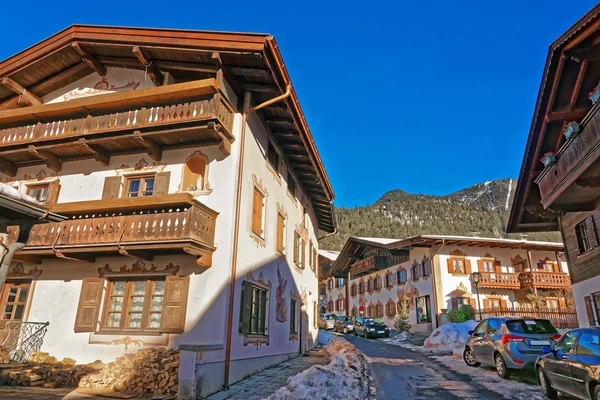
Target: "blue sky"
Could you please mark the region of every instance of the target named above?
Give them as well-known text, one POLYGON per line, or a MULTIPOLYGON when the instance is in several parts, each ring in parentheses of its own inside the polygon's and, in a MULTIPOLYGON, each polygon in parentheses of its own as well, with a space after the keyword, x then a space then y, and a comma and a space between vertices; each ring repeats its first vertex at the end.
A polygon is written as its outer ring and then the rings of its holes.
POLYGON ((0 59, 5 58, 74 23, 235 31, 268 32, 276 37, 337 196, 336 206, 351 206, 372 203, 386 191, 398 188, 412 193, 445 194, 483 181, 518 176, 533 109, 549 44, 597 3, 588 0, 466 1, 393 2, 317 1, 276 2, 268 1, 253 2, 232 0, 225 3, 201 1, 194 2, 121 0, 99 2, 49 1, 9 2, 3 5, 4 20, 0 27, 0 59))

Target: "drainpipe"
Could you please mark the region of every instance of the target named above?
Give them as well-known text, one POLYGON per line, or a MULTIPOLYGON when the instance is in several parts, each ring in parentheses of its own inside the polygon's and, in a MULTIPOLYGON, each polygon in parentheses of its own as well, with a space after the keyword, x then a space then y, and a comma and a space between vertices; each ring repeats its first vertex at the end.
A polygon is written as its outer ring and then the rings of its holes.
POLYGON ((258 105, 254 107, 250 107, 251 97, 251 92, 245 92, 244 95, 242 117, 242 123, 240 139, 240 150, 238 164, 237 189, 235 202, 234 219, 233 242, 229 297, 228 320, 227 328, 225 361, 224 376, 224 387, 228 389, 231 353, 232 328, 234 305, 235 291, 239 238, 240 210, 243 174, 245 141, 247 117, 249 113, 260 109, 289 97, 291 90, 291 84, 288 84, 285 93, 258 105))
MULTIPOLYGON (((442 239, 442 245, 433 253, 431 257, 432 269, 432 277, 433 293, 434 307, 436 318, 436 328, 439 327, 439 322, 437 317, 438 315, 438 306, 437 291, 436 284, 435 263, 434 258, 440 251, 445 245, 446 243, 445 239, 442 239)), ((441 264, 440 266, 440 272, 441 270, 441 264)))
POLYGON ((8 245, 4 244, 8 242, 8 234, 2 233, 0 236, 0 245, 3 249, 0 258, 0 294, 6 280, 11 262, 15 253, 23 248, 25 245, 24 243, 16 242, 8 245))

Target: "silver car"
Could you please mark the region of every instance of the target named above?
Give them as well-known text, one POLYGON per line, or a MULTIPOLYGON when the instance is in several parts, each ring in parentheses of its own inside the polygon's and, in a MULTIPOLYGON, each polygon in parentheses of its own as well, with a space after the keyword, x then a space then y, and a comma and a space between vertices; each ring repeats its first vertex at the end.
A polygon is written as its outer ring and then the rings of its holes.
POLYGON ((511 318, 488 318, 479 323, 473 331, 471 331, 463 353, 463 357, 466 364, 472 367, 477 367, 482 363, 490 365, 495 365, 498 375, 504 378, 508 378, 513 370, 528 368, 533 368, 538 357, 543 354, 543 348, 552 344, 561 337, 550 321, 543 319, 511 318))

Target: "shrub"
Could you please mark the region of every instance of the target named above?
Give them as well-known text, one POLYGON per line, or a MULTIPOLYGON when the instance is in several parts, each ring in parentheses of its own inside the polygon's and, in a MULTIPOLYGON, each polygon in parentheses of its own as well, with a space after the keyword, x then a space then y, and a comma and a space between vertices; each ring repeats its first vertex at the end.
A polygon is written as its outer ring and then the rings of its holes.
POLYGON ((404 303, 398 313, 394 319, 394 328, 399 332, 410 332, 411 326, 410 322, 407 307, 404 303))
POLYGON ((464 304, 460 308, 451 310, 447 314, 447 318, 449 322, 456 323, 461 323, 465 322, 474 318, 475 310, 469 305, 464 304))

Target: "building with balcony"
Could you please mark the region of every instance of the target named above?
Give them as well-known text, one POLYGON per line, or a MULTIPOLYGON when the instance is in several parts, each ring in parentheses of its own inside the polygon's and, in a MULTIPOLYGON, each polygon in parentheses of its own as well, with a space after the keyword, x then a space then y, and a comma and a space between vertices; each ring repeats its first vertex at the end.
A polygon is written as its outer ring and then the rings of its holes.
POLYGON ((467 304, 486 313, 497 313, 526 308, 534 310, 543 306, 543 311, 565 309, 570 283, 562 244, 519 240, 432 235, 423 235, 405 239, 362 238, 354 237, 349 238, 333 265, 331 276, 335 278, 345 277, 348 281, 349 300, 347 308, 352 316, 375 317, 382 319, 393 328, 393 319, 402 307, 406 307, 414 331, 429 332, 445 321, 446 312, 467 304), (481 272, 481 282, 479 286, 479 305, 477 301, 477 289, 471 282, 472 272, 481 272), (538 304, 532 304, 532 300, 538 300, 538 304))
POLYGON ((319 250, 319 314, 335 314, 341 316, 345 316, 349 315, 348 310, 348 288, 346 284, 347 278, 332 277, 331 272, 334 263, 338 256, 339 252, 327 250, 319 250))
POLYGON ((565 32, 550 46, 529 134, 508 226, 509 232, 520 232, 560 230, 566 246, 566 254, 573 286, 573 292, 580 326, 600 325, 600 124, 600 78, 598 71, 600 48, 600 5, 597 5, 565 32))
POLYGON ((0 178, 5 184, 33 198, 59 219, 32 227, 22 249, 15 256, 0 298, 1 324, 49 322, 41 349, 60 359, 67 356, 82 364, 98 359, 108 362, 126 353, 158 345, 180 349, 179 398, 199 398, 269 366, 299 354, 316 345, 318 304, 317 233, 334 231, 333 192, 275 40, 269 35, 74 25, 0 63, 0 178))

